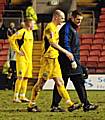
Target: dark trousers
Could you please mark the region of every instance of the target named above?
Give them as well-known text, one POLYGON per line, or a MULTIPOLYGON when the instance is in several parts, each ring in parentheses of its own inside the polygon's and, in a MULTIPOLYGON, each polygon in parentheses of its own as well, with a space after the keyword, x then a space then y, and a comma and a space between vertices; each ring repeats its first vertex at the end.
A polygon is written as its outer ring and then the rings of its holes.
POLYGON ((8 89, 14 89, 15 87, 15 83, 17 78, 16 75, 16 61, 10 61, 10 67, 12 71, 12 73, 11 80, 8 80, 8 89))
MULTIPOLYGON (((77 74, 79 75, 65 76, 67 75, 63 76, 62 75, 64 82, 64 86, 66 87, 67 86, 68 78, 70 77, 71 82, 72 81, 77 93, 82 104, 84 104, 84 106, 88 105, 89 103, 88 98, 87 100, 87 95, 84 83, 84 80, 81 74, 77 74)), ((61 96, 59 94, 57 90, 57 88, 58 87, 54 86, 53 94, 53 98, 51 107, 55 106, 56 108, 58 106, 60 101, 61 101, 61 96)))

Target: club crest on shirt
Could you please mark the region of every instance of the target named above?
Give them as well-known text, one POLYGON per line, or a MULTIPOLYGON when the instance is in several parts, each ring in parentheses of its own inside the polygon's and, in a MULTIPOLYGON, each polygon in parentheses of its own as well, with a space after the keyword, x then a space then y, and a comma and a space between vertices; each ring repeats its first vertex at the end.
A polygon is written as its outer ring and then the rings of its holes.
POLYGON ((21 69, 19 72, 19 75, 23 74, 22 73, 21 69))

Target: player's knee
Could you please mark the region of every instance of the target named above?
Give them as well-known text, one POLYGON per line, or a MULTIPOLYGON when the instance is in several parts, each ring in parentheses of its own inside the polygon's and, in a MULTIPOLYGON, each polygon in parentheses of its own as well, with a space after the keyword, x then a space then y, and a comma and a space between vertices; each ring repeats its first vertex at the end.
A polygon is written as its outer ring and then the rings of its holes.
POLYGON ((64 81, 62 79, 58 78, 57 79, 55 82, 57 86, 60 86, 64 85, 64 81))

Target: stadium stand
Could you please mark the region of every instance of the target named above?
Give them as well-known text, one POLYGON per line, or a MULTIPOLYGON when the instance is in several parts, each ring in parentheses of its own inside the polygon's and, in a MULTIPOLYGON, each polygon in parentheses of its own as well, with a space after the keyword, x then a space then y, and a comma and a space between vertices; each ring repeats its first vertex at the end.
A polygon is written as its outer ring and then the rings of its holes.
POLYGON ((2 71, 3 64, 4 64, 7 59, 8 50, 9 48, 9 44, 8 40, 0 40, 0 71, 2 71))

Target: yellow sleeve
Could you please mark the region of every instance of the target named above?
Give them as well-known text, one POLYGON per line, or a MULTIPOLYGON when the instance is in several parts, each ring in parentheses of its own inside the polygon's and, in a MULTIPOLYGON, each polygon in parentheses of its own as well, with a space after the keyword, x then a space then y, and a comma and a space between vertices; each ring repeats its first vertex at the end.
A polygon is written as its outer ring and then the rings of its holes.
POLYGON ((49 41, 49 42, 53 42, 56 43, 55 32, 53 29, 49 28, 45 30, 45 35, 49 41))
POLYGON ((19 39, 20 40, 22 36, 22 33, 19 31, 18 31, 10 37, 9 36, 9 40, 10 44, 14 51, 17 51, 15 52, 19 53, 19 47, 17 43, 17 39, 19 39))

